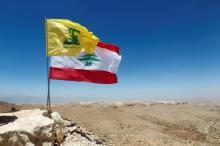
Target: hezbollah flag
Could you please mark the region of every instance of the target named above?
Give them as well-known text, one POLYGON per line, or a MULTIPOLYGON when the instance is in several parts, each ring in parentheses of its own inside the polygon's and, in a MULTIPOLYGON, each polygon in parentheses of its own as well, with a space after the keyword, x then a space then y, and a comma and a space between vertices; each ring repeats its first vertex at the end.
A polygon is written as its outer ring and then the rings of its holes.
POLYGON ((77 23, 64 19, 46 19, 46 23, 47 49, 47 56, 75 56, 81 54, 79 53, 83 51, 88 54, 92 54, 95 50, 96 46, 99 41, 99 39, 91 32, 90 32, 84 27, 77 23))
POLYGON ((51 56, 50 73, 49 78, 51 79, 66 80, 70 81, 89 82, 105 84, 108 84, 117 83, 117 78, 116 74, 121 60, 121 57, 119 53, 119 49, 117 46, 100 42, 99 42, 95 48, 95 52, 91 54, 86 52, 82 52, 77 56, 51 56))

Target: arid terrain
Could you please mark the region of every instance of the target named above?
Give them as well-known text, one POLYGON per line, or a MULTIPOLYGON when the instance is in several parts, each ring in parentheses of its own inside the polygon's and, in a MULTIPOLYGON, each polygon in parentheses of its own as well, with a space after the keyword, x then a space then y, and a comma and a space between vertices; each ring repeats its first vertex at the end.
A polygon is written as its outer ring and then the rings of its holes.
MULTIPOLYGON (((114 103, 82 103, 60 104, 54 104, 52 107, 53 111, 57 111, 64 117, 77 123, 102 139, 106 145, 125 146, 166 146, 220 146, 220 108, 219 104, 213 105, 207 104, 192 104, 184 102, 179 103, 173 102, 168 102, 166 103, 162 102, 130 103, 123 103, 118 102, 114 103)), ((18 105, 18 109, 23 109, 46 108, 42 105, 26 104, 18 105)))

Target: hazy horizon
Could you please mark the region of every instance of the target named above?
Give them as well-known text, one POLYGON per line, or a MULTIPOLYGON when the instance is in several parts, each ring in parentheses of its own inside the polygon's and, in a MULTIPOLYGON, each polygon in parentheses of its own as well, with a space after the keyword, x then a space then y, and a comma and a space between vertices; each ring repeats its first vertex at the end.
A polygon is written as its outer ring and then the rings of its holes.
MULTIPOLYGON (((138 97, 129 98, 123 97, 125 98, 115 98, 111 97, 107 98, 87 97, 76 97, 72 96, 74 97, 51 97, 51 103, 54 104, 61 104, 79 102, 156 102, 160 101, 175 102, 187 102, 191 103, 216 104, 220 104, 220 97, 176 97, 177 98, 169 97, 162 97, 164 98, 158 97, 154 97, 136 98, 138 97)), ((6 102, 18 104, 46 104, 46 96, 44 97, 38 97, 22 96, 7 97, 2 96, 1 98, 0 96, 0 102, 6 102)))

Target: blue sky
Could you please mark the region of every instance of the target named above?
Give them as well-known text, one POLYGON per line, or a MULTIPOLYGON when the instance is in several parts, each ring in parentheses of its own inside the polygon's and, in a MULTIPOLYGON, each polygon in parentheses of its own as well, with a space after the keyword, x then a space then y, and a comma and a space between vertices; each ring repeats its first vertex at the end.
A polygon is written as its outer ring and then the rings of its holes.
POLYGON ((51 86, 52 101, 97 100, 127 100, 152 99, 211 98, 209 99, 220 97, 220 1, 216 0, 186 0, 182 1, 170 0, 155 0, 119 1, 115 0, 107 1, 99 0, 87 1, 77 0, 79 1, 66 0, 65 2, 55 0, 47 1, 22 1, 10 0, 10 1, 0 1, 0 45, 1 53, 0 64, 1 68, 0 73, 0 99, 5 99, 16 102, 45 102, 47 86, 46 74, 45 39, 44 18, 65 18, 79 23, 85 26, 96 34, 102 41, 118 45, 121 49, 121 53, 123 57, 118 74, 119 80, 119 84, 107 85, 61 81, 53 80, 51 86))

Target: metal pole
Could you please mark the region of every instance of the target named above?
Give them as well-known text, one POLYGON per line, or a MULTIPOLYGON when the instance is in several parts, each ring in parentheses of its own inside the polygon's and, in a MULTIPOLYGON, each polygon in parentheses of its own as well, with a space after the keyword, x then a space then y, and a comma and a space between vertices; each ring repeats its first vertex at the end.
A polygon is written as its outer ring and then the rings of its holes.
POLYGON ((47 29, 47 17, 45 17, 45 24, 46 38, 46 58, 47 62, 46 60, 47 65, 47 69, 46 67, 47 71, 47 108, 48 114, 50 117, 51 111, 50 96, 50 85, 49 70, 49 57, 47 53, 48 45, 48 36, 47 32, 48 34, 47 29))
POLYGON ((50 84, 49 71, 49 58, 47 55, 47 86, 48 84, 47 89, 48 89, 47 92, 47 108, 48 112, 51 112, 51 108, 50 104, 51 106, 50 99, 50 84))

